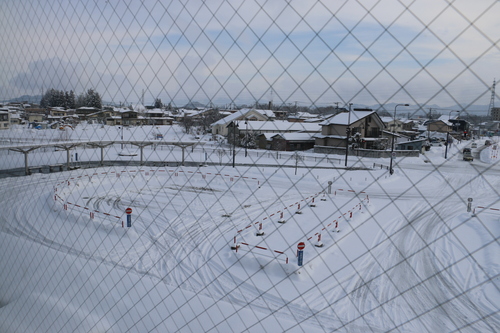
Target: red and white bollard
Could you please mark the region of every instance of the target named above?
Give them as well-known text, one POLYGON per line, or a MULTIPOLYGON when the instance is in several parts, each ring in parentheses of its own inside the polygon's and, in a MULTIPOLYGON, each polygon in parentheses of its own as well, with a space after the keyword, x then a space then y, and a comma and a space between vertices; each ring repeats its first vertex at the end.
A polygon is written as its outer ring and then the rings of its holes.
POLYGON ((280 220, 279 218, 278 223, 285 223, 286 221, 284 218, 284 214, 282 211, 280 214, 280 220))
POLYGON ((231 249, 236 251, 237 252, 239 247, 240 247, 239 243, 238 245, 236 241, 236 236, 234 236, 234 243, 231 247, 231 249))
POLYGON ((298 203, 298 207, 296 213, 297 214, 302 214, 302 211, 300 209, 300 203, 298 203))
POLYGON ((316 207, 316 204, 314 203, 315 199, 313 196, 312 201, 312 203, 308 206, 312 207, 316 207))
POLYGON ((259 228, 256 234, 256 236, 263 236, 265 234, 263 230, 263 225, 261 222, 259 225, 259 228))
POLYGON ((315 245, 317 247, 323 247, 323 244, 321 240, 321 234, 322 233, 318 234, 318 239, 315 245))
POLYGON ((336 233, 340 232, 339 225, 338 221, 335 221, 335 227, 333 231, 334 232, 338 232, 336 233))

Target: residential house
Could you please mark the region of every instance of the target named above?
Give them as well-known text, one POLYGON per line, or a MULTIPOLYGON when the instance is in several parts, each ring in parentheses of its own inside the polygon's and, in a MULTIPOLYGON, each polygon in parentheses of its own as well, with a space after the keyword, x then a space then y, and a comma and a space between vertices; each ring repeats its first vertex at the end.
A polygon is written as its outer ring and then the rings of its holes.
POLYGON ((0 130, 9 129, 10 127, 10 114, 8 109, 0 109, 0 130))
POLYGON ((381 119, 384 123, 387 130, 394 133, 398 133, 403 131, 404 129, 404 121, 400 120, 401 119, 396 119, 392 117, 381 117, 381 119))
POLYGON ((97 113, 100 109, 93 107, 89 107, 85 106, 85 107, 76 108, 75 113, 81 121, 82 120, 87 120, 89 117, 89 115, 97 113))
POLYGON ((145 123, 145 119, 143 116, 139 116, 138 112, 133 110, 128 109, 120 110, 121 114, 121 121, 123 126, 139 126, 145 123))
POLYGON ((45 115, 44 114, 36 113, 28 113, 27 115, 27 119, 30 124, 39 123, 43 122, 45 117, 45 115))
POLYGON ((22 119, 20 114, 18 113, 10 113, 10 125, 21 125, 23 123, 23 119, 22 119))
POLYGON ((147 124, 150 125, 158 126, 163 125, 172 125, 173 121, 173 117, 167 117, 162 109, 156 108, 152 109, 149 109, 144 112, 144 116, 147 124))
POLYGON ((253 121, 259 121, 266 122, 275 118, 274 113, 270 110, 251 109, 245 108, 231 114, 215 122, 211 125, 212 129, 212 134, 215 135, 228 136, 228 125, 234 121, 236 122, 253 121))
POLYGON ((437 120, 431 121, 427 123, 427 130, 430 132, 437 132, 444 133, 451 132, 452 130, 452 124, 446 120, 439 119, 437 120))
POLYGON ((306 112, 297 112, 293 114, 288 116, 287 120, 290 122, 320 122, 324 120, 325 119, 320 118, 318 114, 313 114, 306 112))
POLYGON ((415 150, 420 152, 424 152, 425 148, 425 145, 427 141, 426 139, 417 139, 415 140, 408 140, 397 143, 397 145, 395 142, 395 150, 399 151, 400 150, 415 150))
POLYGON ((346 147, 347 135, 347 130, 350 130, 350 140, 349 144, 356 144, 356 148, 370 149, 374 149, 378 148, 377 144, 380 140, 381 134, 385 127, 384 123, 380 117, 375 111, 363 109, 354 109, 353 111, 340 113, 320 123, 321 127, 321 134, 316 135, 315 145, 319 147, 346 147))
POLYGON ((315 142, 314 133, 299 133, 284 133, 276 134, 271 137, 270 148, 271 150, 288 151, 304 150, 313 149, 315 142))
POLYGON ((279 120, 283 120, 287 119, 288 111, 284 110, 272 110, 274 114, 274 118, 279 120))
MULTIPOLYGON (((316 123, 302 123, 290 122, 282 120, 275 120, 273 121, 237 121, 231 122, 228 126, 228 140, 232 142, 232 127, 234 123, 236 126, 236 131, 235 136, 242 140, 242 142, 254 141, 256 142, 256 146, 262 149, 275 149, 276 145, 272 148, 271 142, 273 141, 273 136, 278 134, 293 133, 298 133, 309 134, 310 137, 320 133, 321 127, 316 123)), ((304 135, 300 140, 305 139, 304 135)), ((296 144, 299 142, 295 142, 291 144, 296 144)))

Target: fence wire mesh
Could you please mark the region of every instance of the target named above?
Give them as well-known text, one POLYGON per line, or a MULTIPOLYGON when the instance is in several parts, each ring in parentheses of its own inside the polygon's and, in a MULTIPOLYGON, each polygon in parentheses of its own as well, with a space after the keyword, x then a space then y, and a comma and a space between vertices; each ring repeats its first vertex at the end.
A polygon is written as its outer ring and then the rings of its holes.
POLYGON ((500 63, 499 26, 500 3, 495 0, 365 0, 347 1, 303 0, 214 0, 150 1, 114 0, 36 1, 0 1, 0 101, 0 250, 0 332, 333 332, 500 332, 500 296, 498 116, 495 82, 500 63))

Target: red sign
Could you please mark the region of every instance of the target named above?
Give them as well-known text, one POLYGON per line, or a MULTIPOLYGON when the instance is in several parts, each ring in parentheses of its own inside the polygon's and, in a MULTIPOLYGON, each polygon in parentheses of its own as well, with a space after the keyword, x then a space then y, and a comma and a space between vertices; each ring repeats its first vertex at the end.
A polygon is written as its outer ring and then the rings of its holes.
POLYGON ((300 242, 300 244, 299 242, 297 246, 298 250, 302 251, 303 249, 304 251, 305 245, 305 243, 304 242, 300 242))
POLYGON ((130 208, 128 208, 125 210, 126 214, 130 214, 128 215, 132 214, 132 209, 130 208))

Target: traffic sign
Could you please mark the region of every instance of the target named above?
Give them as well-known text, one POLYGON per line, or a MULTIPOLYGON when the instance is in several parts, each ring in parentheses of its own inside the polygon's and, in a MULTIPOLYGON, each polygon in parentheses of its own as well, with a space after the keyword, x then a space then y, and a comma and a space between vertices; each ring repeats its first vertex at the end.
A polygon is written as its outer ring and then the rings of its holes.
POLYGON ((299 251, 305 250, 304 249, 305 247, 305 243, 303 242, 299 242, 301 243, 298 243, 297 247, 299 251))
POLYGON ((127 227, 131 227, 131 221, 132 223, 131 219, 131 215, 129 215, 131 214, 127 215, 127 227))
POLYGON ((127 213, 125 214, 130 214, 128 215, 132 214, 132 208, 126 208, 125 212, 127 213))
POLYGON ((302 266, 303 264, 303 252, 301 249, 300 252, 299 250, 297 254, 298 260, 298 266, 302 266))

